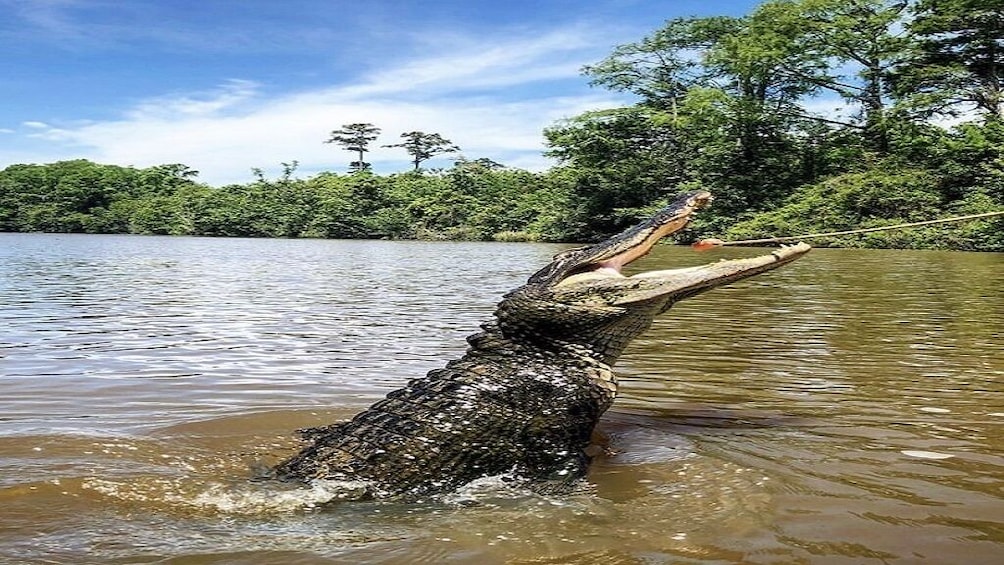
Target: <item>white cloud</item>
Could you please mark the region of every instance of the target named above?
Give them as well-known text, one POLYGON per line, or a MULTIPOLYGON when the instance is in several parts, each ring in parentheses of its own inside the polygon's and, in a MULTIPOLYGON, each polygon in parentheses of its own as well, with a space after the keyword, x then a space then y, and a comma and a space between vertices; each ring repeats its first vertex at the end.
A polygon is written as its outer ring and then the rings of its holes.
POLYGON ((582 51, 590 47, 586 32, 568 29, 504 44, 480 44, 461 39, 450 42, 448 54, 408 62, 395 68, 374 73, 366 77, 360 84, 345 90, 345 94, 356 96, 401 92, 417 89, 439 91, 456 89, 495 88, 543 80, 551 80, 578 76, 581 66, 592 59, 582 60, 582 51))
POLYGON ((577 78, 579 67, 598 58, 595 30, 577 29, 556 31, 530 38, 480 44, 464 39, 464 48, 408 62, 360 78, 350 83, 268 97, 260 84, 232 78, 212 92, 171 94, 145 100, 122 112, 119 120, 52 126, 42 122, 23 122, 50 142, 49 155, 37 155, 35 163, 64 158, 69 154, 99 162, 143 167, 164 163, 183 163, 200 172, 200 180, 216 185, 251 180, 250 169, 257 166, 272 175, 282 162, 298 161, 303 175, 325 170, 343 171, 354 156, 333 145, 323 143, 330 131, 350 122, 371 122, 384 130, 367 157, 378 172, 407 171, 409 158, 402 150, 377 146, 397 142, 399 132, 418 130, 439 133, 459 145, 468 158, 488 157, 505 164, 534 169, 544 168, 542 128, 587 110, 624 104, 616 94, 587 90, 584 79, 577 78), (555 89, 558 81, 576 81, 555 89))
POLYGON ((126 113, 128 117, 140 120, 155 117, 161 117, 165 119, 206 117, 211 117, 227 110, 239 107, 243 103, 255 97, 260 85, 252 81, 237 79, 231 79, 210 92, 162 96, 144 101, 126 113))

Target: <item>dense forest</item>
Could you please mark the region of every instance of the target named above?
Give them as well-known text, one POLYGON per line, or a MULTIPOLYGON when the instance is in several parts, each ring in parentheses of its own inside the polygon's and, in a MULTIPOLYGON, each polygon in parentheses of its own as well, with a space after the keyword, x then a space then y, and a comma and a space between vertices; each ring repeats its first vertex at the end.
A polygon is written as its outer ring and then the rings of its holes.
MULTIPOLYGON (((347 174, 324 173, 305 179, 296 177, 296 163, 287 163, 280 178, 268 179, 255 170, 252 182, 213 188, 197 181, 197 173, 181 163, 140 169, 80 161, 10 166, 0 172, 0 231, 27 231, 273 237, 383 238, 585 241, 619 230, 678 192, 701 188, 714 192, 717 201, 684 236, 735 239, 863 228, 1004 209, 1004 14, 998 0, 779 0, 764 3, 746 17, 676 18, 637 42, 616 47, 607 58, 583 69, 593 85, 635 95, 633 106, 586 113, 545 129, 548 153, 560 163, 544 173, 510 169, 488 159, 459 159, 447 169, 425 170, 420 166, 430 155, 458 150, 439 135, 409 131, 399 145, 413 157, 409 171, 385 176, 373 173, 363 159, 377 126, 366 123, 346 124, 329 139, 354 155, 347 174), (821 100, 841 100, 842 112, 814 112, 821 100)), ((1004 216, 991 219, 814 241, 818 245, 930 248, 1004 251, 1004 216)))

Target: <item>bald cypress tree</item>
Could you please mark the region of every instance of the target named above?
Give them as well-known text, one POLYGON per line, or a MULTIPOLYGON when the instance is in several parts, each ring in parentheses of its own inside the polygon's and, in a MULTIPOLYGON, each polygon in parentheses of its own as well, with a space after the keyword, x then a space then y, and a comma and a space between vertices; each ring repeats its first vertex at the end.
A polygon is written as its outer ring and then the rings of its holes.
POLYGON ((332 131, 329 139, 324 143, 336 143, 346 150, 356 152, 358 156, 357 160, 350 162, 349 169, 352 173, 370 169, 370 163, 364 161, 364 154, 368 151, 369 144, 377 138, 381 130, 370 123, 354 123, 343 125, 341 129, 332 131))
POLYGON ((414 171, 419 171, 421 163, 437 155, 457 152, 461 149, 449 140, 444 138, 439 133, 427 133, 419 131, 413 131, 400 134, 405 141, 395 144, 383 145, 388 148, 399 147, 404 148, 412 157, 412 162, 414 166, 414 171))

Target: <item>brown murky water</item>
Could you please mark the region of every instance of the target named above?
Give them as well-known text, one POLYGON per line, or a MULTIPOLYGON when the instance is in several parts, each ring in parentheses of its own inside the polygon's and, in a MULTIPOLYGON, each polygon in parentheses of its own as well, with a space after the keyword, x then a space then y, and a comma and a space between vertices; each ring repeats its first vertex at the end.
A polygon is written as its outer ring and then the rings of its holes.
MULTIPOLYGON (((600 427, 616 454, 595 462, 582 493, 551 498, 513 491, 491 479, 424 504, 350 503, 319 509, 325 490, 291 490, 247 480, 255 466, 270 463, 296 449, 290 430, 350 416, 395 387, 455 357, 504 291, 518 285, 559 247, 547 245, 452 243, 309 241, 0 234, 0 563, 291 563, 640 563, 1004 564, 1004 255, 930 252, 818 250, 783 270, 679 304, 620 361, 621 396, 600 427)), ((756 252, 728 249, 699 255, 684 248, 661 247, 639 266, 649 270, 756 252)))

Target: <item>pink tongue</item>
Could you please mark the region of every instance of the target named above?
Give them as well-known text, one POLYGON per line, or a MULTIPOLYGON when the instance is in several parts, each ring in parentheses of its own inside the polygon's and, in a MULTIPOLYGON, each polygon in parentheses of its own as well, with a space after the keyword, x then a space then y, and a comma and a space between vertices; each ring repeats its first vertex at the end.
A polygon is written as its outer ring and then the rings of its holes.
POLYGON ((601 265, 592 271, 592 272, 610 275, 619 275, 621 272, 620 265, 611 265, 599 264, 601 265))
POLYGON ((623 256, 616 256, 605 261, 600 262, 596 264, 596 268, 592 269, 595 271, 607 272, 612 271, 616 273, 620 273, 622 268, 625 263, 623 256))

